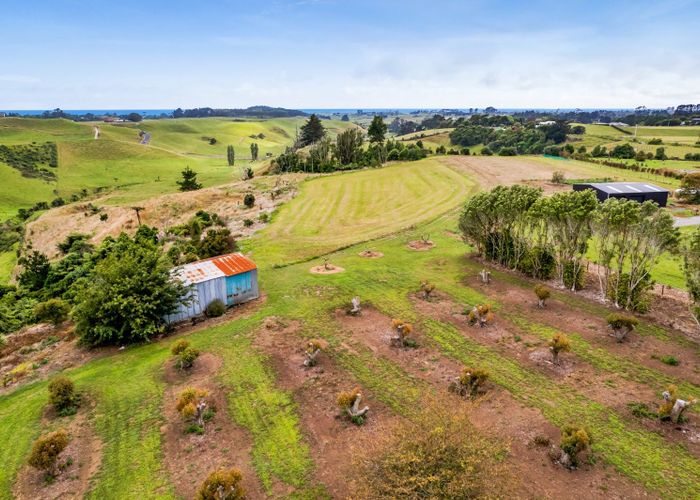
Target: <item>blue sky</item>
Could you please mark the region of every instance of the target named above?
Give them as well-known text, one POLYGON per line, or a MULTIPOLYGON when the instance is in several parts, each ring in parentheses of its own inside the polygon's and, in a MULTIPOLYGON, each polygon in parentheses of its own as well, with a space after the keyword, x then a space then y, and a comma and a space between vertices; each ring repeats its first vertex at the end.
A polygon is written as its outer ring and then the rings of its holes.
POLYGON ((325 0, 275 1, 93 0, 3 0, 1 13, 2 53, 0 60, 0 109, 168 108, 205 106, 240 107, 258 104, 300 108, 411 107, 629 107, 641 105, 660 107, 700 101, 700 0, 633 1, 521 1, 381 1, 325 0))

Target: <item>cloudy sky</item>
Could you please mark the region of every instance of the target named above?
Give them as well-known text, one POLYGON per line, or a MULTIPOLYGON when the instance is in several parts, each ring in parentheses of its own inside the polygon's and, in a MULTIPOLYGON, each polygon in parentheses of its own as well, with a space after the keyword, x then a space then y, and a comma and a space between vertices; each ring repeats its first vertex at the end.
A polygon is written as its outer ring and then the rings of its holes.
POLYGON ((258 104, 302 108, 411 107, 583 107, 664 107, 700 101, 700 0, 576 0, 572 1, 430 0, 302 0, 294 1, 176 0, 108 1, 60 0, 3 0, 0 24, 3 45, 0 60, 0 109, 104 109, 198 107, 242 107, 258 104))

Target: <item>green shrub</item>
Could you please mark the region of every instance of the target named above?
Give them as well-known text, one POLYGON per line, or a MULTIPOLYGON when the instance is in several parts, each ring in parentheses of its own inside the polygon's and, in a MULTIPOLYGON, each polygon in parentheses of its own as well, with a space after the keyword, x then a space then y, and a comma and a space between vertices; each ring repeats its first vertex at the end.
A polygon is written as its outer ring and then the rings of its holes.
POLYGON ((56 326, 64 322, 68 317, 70 310, 70 305, 61 299, 57 298, 54 298, 38 304, 35 306, 34 313, 37 319, 42 322, 49 322, 56 326))
POLYGON ((223 315, 226 311, 226 305, 219 299, 215 299, 208 304, 206 308, 205 313, 207 317, 218 317, 223 315))
POLYGON ((654 419, 658 418, 658 414, 649 408, 646 403, 638 402, 631 402, 626 405, 635 417, 642 418, 647 418, 654 419))
POLYGON ((591 441, 590 433, 586 428, 568 425, 561 430, 561 442, 560 446, 563 451, 568 454, 572 465, 577 465, 580 453, 589 448, 591 441))
POLYGON ((608 298, 616 304, 629 310, 641 313, 648 312, 651 300, 649 292, 653 287, 653 282, 649 274, 645 275, 630 294, 629 285, 629 275, 626 273, 622 273, 618 282, 616 275, 612 276, 609 282, 607 293, 608 298), (617 282, 617 288, 615 288, 615 282, 617 282))
POLYGON ((584 269, 579 262, 565 262, 563 269, 563 280, 564 286, 568 289, 580 290, 583 289, 584 283, 584 269))
POLYGON ((69 440, 67 432, 60 430, 40 437, 34 442, 29 459, 29 465, 37 469, 45 471, 49 477, 54 477, 57 472, 57 464, 58 458, 62 451, 67 447, 69 440))
POLYGON ((64 376, 58 376, 51 380, 48 386, 49 397, 49 401, 54 407, 60 415, 74 414, 75 412, 78 400, 75 390, 73 381, 64 376))
POLYGON ((244 205, 248 208, 252 208, 255 204, 255 200, 256 202, 255 196, 251 193, 247 193, 244 197, 244 205))
POLYGON ((612 329, 616 338, 620 343, 624 340, 628 333, 634 329, 638 325, 639 321, 633 316, 622 313, 610 313, 606 318, 607 323, 612 329))
POLYGON ((200 354, 198 350, 191 347, 187 347, 186 349, 179 353, 178 358, 177 365, 179 369, 188 369, 193 366, 195 361, 200 354))
POLYGON ((548 249, 541 247, 535 247, 527 250, 521 258, 518 264, 518 269, 525 274, 536 279, 546 280, 551 279, 555 272, 556 266, 555 256, 548 249))
POLYGON ((552 175, 551 182, 557 184, 564 184, 565 182, 565 176, 564 172, 560 171, 554 171, 552 175))
POLYGON ((549 299, 551 295, 551 290, 543 284, 539 283, 534 286, 534 292, 538 299, 540 307, 544 307, 547 299, 549 299))
POLYGON ((267 213, 261 213, 258 218, 258 220, 262 223, 267 223, 269 220, 269 214, 267 213))
POLYGON ((196 500, 237 500, 246 498, 246 494, 244 489, 241 484, 242 480, 242 473, 236 467, 228 470, 218 470, 210 474, 201 485, 196 496, 196 500))
POLYGON ((512 482, 505 461, 507 454, 507 446, 477 429, 470 420, 468 408, 442 404, 438 401, 429 402, 415 418, 402 420, 388 432, 372 434, 359 443, 363 452, 359 455, 351 472, 353 489, 351 498, 382 499, 406 498, 410 499, 469 498, 512 498, 508 490, 512 482))
POLYGON ((247 218, 243 220, 243 223, 244 227, 251 227, 254 223, 255 222, 251 219, 247 218))
POLYGON ((189 347, 190 347, 190 342, 184 339, 179 339, 172 344, 171 349, 171 353, 174 355, 178 355, 189 347))
POLYGON ((660 361, 668 365, 675 366, 679 366, 680 362, 677 358, 671 355, 660 356, 660 361))

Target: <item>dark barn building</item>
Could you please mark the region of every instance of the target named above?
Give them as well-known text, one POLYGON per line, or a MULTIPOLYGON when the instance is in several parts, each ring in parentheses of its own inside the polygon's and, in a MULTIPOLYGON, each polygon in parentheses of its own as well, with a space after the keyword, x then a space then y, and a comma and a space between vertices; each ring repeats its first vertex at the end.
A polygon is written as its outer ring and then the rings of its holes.
POLYGON ((582 191, 586 189, 590 189, 595 190, 598 200, 602 202, 609 198, 624 198, 630 200, 637 201, 641 203, 648 200, 656 202, 661 207, 666 207, 668 198, 669 191, 654 185, 640 182, 611 182, 607 183, 589 183, 573 184, 573 191, 582 191))

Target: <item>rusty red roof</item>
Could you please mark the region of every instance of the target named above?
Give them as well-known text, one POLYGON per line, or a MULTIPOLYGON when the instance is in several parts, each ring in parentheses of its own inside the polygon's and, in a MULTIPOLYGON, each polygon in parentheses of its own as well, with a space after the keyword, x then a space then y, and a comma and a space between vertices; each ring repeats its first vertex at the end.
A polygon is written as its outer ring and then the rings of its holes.
POLYGON ((217 268, 223 272, 225 276, 231 276, 255 270, 257 267, 255 263, 240 253, 232 253, 209 259, 217 268))
POLYGON ((191 284, 198 283, 225 276, 231 276, 251 271, 257 268, 255 263, 240 253, 233 253, 215 257, 208 259, 185 264, 174 270, 174 273, 180 277, 187 285, 191 284))

